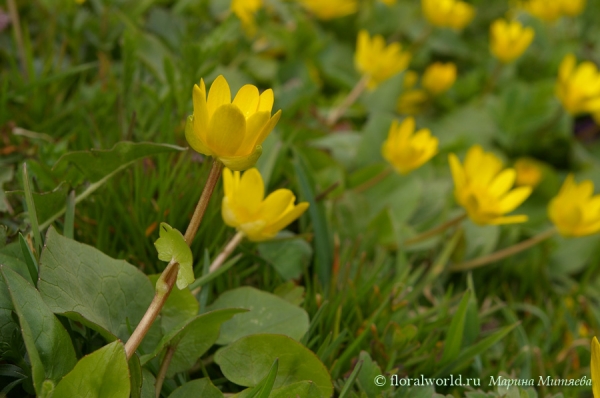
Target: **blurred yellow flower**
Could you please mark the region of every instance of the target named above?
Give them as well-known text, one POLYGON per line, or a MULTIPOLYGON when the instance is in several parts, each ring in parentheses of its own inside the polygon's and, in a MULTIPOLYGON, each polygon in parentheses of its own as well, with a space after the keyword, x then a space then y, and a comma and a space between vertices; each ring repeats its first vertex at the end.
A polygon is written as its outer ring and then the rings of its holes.
POLYGON ((510 168, 503 169, 502 161, 493 154, 484 152, 480 146, 476 145, 469 149, 463 166, 455 154, 449 154, 449 160, 455 187, 454 194, 458 203, 465 208, 470 219, 478 225, 518 223, 527 221, 527 216, 523 215, 503 216, 513 211, 528 198, 532 191, 531 187, 519 187, 511 190, 516 178, 516 173, 514 169, 510 168))
POLYGON ((285 189, 278 189, 264 198, 264 183, 262 177, 256 168, 252 168, 240 175, 239 171, 232 171, 226 168, 223 171, 224 192, 225 194, 222 203, 222 216, 225 223, 243 233, 250 241, 263 241, 273 238, 277 233, 299 217, 310 206, 306 201, 294 206, 295 197, 291 190, 285 189))
POLYGON ((318 18, 324 20, 328 20, 349 15, 355 13, 358 8, 358 4, 357 0, 299 0, 301 4, 318 18))
POLYGON ((436 62, 426 68, 422 78, 422 83, 423 88, 433 95, 438 95, 450 89, 456 80, 457 72, 456 65, 450 62, 446 63, 436 62))
POLYGON ((418 89, 408 90, 402 93, 398 99, 396 107, 398 113, 405 115, 415 115, 421 112, 426 104, 429 98, 428 94, 424 90, 418 89))
POLYGON ((402 46, 398 43, 392 43, 386 46, 385 40, 381 35, 377 35, 371 38, 368 32, 364 29, 359 32, 357 43, 357 47, 355 55, 355 64, 358 71, 369 78, 366 86, 370 89, 374 89, 377 85, 407 68, 411 57, 409 53, 402 51, 402 46))
POLYGON ((515 162, 514 167, 516 174, 516 186, 529 186, 533 187, 537 186, 540 182, 543 174, 541 166, 539 162, 533 159, 524 157, 525 158, 520 158, 515 162))
POLYGON ((423 12, 427 20, 433 25, 439 27, 448 27, 457 30, 462 30, 473 18, 475 14, 475 9, 468 3, 458 0, 422 0, 422 6, 423 12))
POLYGON ((559 0, 561 4, 561 9, 563 14, 573 17, 581 14, 586 4, 586 0, 559 0))
POLYGON ((221 74, 213 83, 207 97, 204 81, 200 81, 200 86, 195 85, 193 91, 193 102, 194 110, 193 115, 188 117, 185 133, 189 145, 197 152, 217 158, 226 166, 234 170, 244 170, 253 166, 262 153, 262 143, 277 123, 281 114, 280 109, 271 117, 271 112, 274 100, 273 92, 270 88, 259 95, 257 87, 250 85, 246 85, 241 88, 232 102, 229 85, 221 74))
POLYGON ((233 13, 235 13, 242 23, 242 25, 248 34, 253 35, 256 30, 256 26, 254 18, 254 14, 262 7, 262 0, 232 0, 230 8, 233 13))
POLYGON ((534 37, 534 30, 530 27, 525 27, 519 22, 515 20, 511 21, 506 21, 502 19, 498 19, 493 22, 490 28, 490 49, 494 56, 504 63, 510 63, 521 55, 528 48, 534 37))
POLYGON ((594 186, 592 181, 586 180, 579 184, 574 181, 573 175, 569 175, 560 190, 557 196, 550 201, 548 208, 549 217, 562 236, 575 237, 590 235, 600 231, 600 195, 592 196, 594 191, 594 186))
POLYGON ((591 371, 592 387, 594 398, 600 398, 600 344, 595 336, 593 337, 591 345, 591 371))
POLYGON ((549 22, 553 22, 562 16, 563 9, 562 2, 571 0, 530 0, 523 6, 527 11, 534 16, 544 21, 549 22))
POLYGON ((572 116, 581 113, 596 113, 600 112, 600 73, 594 63, 587 61, 583 62, 576 68, 576 57, 572 54, 568 54, 561 62, 556 90, 556 94, 563 106, 572 116))
POLYGON ((382 144, 382 156, 401 174, 406 174, 413 170, 418 168, 429 160, 437 153, 438 145, 438 139, 432 136, 429 129, 420 129, 415 134, 415 121, 413 117, 407 117, 401 124, 396 120, 393 121, 389 131, 387 140, 382 144))

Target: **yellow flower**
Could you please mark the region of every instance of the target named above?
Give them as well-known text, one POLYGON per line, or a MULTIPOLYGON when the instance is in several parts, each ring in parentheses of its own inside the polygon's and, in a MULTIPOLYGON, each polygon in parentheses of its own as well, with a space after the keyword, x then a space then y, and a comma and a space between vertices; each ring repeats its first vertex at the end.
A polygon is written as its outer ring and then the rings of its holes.
POLYGON ((585 0, 560 0, 562 12, 564 14, 573 17, 578 15, 582 13, 583 9, 585 8, 586 2, 585 0))
POLYGON ((413 170, 418 168, 429 160, 437 153, 438 145, 438 139, 432 136, 429 129, 420 129, 415 134, 415 120, 411 117, 407 117, 401 124, 396 120, 393 121, 389 131, 387 140, 383 143, 382 150, 383 157, 401 174, 406 174, 413 170))
POLYGON ((520 187, 511 190, 516 178, 516 171, 511 168, 504 169, 501 160, 491 153, 486 153, 480 146, 476 145, 469 149, 463 166, 455 154, 449 154, 449 160, 455 187, 454 194, 457 202, 465 208, 471 220, 480 225, 518 223, 527 221, 527 215, 503 216, 511 212, 524 202, 531 193, 531 187, 520 187))
POLYGON ((520 158, 514 163, 514 168, 516 172, 516 186, 529 186, 533 187, 537 186, 540 182, 542 178, 542 170, 541 166, 539 162, 533 159, 529 158, 520 158))
POLYGON ((243 233, 250 241, 261 241, 271 239, 282 229, 298 218, 308 207, 309 203, 305 202, 294 205, 295 197, 289 189, 278 189, 264 198, 264 183, 262 177, 256 168, 249 169, 241 177, 239 171, 232 171, 226 168, 223 171, 224 190, 225 194, 222 203, 222 216, 225 223, 243 233))
POLYGON ((271 89, 265 91, 259 95, 258 89, 252 85, 246 85, 241 88, 232 102, 229 85, 221 74, 213 83, 207 97, 204 81, 200 81, 200 86, 195 85, 193 91, 194 114, 188 117, 185 133, 187 141, 194 150, 200 153, 218 158, 224 165, 234 170, 244 170, 253 166, 262 153, 262 143, 277 123, 281 114, 280 110, 271 116, 274 97, 271 89))
POLYGON ((415 89, 403 92, 398 99, 396 107, 398 113, 405 115, 415 115, 420 113, 423 109, 429 97, 425 91, 420 89, 415 89))
POLYGON ((560 190, 557 196, 550 201, 548 208, 548 213, 551 220, 563 236, 576 237, 590 235, 600 231, 600 195, 592 196, 594 191, 594 186, 592 181, 586 180, 578 185, 574 180, 573 175, 569 175, 560 190))
POLYGON ((572 116, 581 113, 595 113, 600 112, 600 73, 597 68, 592 62, 586 61, 576 67, 576 57, 572 54, 568 54, 561 62, 556 90, 556 94, 563 106, 572 116))
POLYGON ((529 0, 525 5, 525 9, 531 14, 540 19, 547 22, 553 22, 562 16, 562 0, 529 0))
POLYGON ((402 46, 398 43, 392 43, 387 46, 383 37, 379 35, 374 36, 372 39, 367 31, 363 29, 359 33, 357 41, 357 47, 355 55, 355 63, 356 67, 360 73, 369 77, 367 85, 368 89, 374 89, 377 85, 403 70, 408 66, 411 57, 408 52, 402 52, 402 46))
POLYGON ((521 55, 528 48, 534 37, 534 30, 530 27, 523 27, 519 21, 506 21, 502 19, 498 19, 493 22, 490 28, 490 49, 494 56, 504 63, 510 63, 521 55))
POLYGON ((457 30, 462 30, 473 18, 475 14, 475 9, 468 3, 458 0, 422 0, 422 6, 423 12, 427 20, 433 25, 439 27, 448 27, 457 30))
POLYGON ((301 4, 318 18, 324 20, 328 20, 349 15, 355 13, 358 8, 358 4, 357 0, 300 0, 301 4))
POLYGON ((255 34, 256 29, 256 25, 254 19, 254 15, 262 6, 262 0, 231 0, 231 11, 235 13, 242 23, 242 25, 247 32, 251 35, 255 34))
POLYGON ((454 83, 456 79, 457 73, 456 65, 453 63, 443 63, 437 62, 427 67, 422 78, 422 84, 423 88, 433 95, 438 95, 448 90, 454 83))

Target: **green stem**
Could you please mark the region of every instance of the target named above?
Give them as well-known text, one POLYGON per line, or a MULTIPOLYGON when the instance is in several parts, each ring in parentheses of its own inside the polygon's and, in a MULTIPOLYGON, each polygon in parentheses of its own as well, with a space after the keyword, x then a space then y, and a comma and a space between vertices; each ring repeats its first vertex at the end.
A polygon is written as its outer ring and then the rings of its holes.
MULTIPOLYGON (((125 345, 126 354, 128 360, 132 357, 137 349, 164 305, 176 281, 179 268, 178 262, 171 261, 161 275, 157 282, 155 295, 149 307, 138 325, 125 345)), ((213 162, 210 172, 202 193, 184 237, 189 247, 193 241, 209 202, 211 196, 221 175, 223 164, 216 158, 213 162)))
POLYGON ((185 233, 184 237, 189 246, 192 242, 196 234, 215 187, 221 175, 223 164, 218 159, 214 159, 208 178, 191 220, 185 233))
POLYGON ((430 238, 440 233, 445 231, 445 230, 458 224, 464 220, 467 216, 467 213, 463 213, 458 216, 440 225, 418 235, 412 238, 405 241, 403 245, 412 245, 421 242, 430 238))
POLYGON ((529 239, 489 255, 483 256, 470 261, 452 266, 448 269, 453 272, 470 270, 476 268, 498 261, 528 249, 537 244, 553 236, 557 231, 554 227, 529 239))
POLYGON ((369 80, 369 76, 365 75, 359 80, 352 90, 344 100, 338 107, 333 109, 330 113, 326 121, 328 126, 333 126, 345 112, 359 97, 362 93, 366 87, 369 80))
POLYGON ((156 377, 155 390, 155 394, 156 398, 160 398, 163 383, 166 376, 167 371, 171 361, 174 355, 177 345, 169 345, 166 352, 162 362, 158 373, 156 377))
MULTIPOLYGON (((223 264, 228 257, 229 257, 245 236, 244 232, 238 231, 234 237, 229 241, 223 250, 219 254, 211 264, 209 268, 208 274, 212 273, 218 270, 223 264)), ((202 286, 200 286, 191 291, 195 297, 200 291, 202 286)))
POLYGON ((393 170, 390 166, 381 172, 370 179, 359 185, 353 189, 354 192, 359 193, 369 189, 370 188, 378 183, 390 174, 391 174, 393 170))

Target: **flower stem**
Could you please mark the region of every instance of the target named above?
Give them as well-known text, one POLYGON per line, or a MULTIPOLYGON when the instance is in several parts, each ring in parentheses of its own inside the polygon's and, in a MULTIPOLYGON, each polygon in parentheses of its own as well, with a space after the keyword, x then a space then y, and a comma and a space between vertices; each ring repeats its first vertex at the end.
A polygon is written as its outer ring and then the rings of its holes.
POLYGON ((523 251, 553 236, 557 231, 554 227, 529 239, 489 255, 483 256, 464 263, 455 265, 450 267, 449 270, 453 272, 464 271, 480 267, 503 259, 523 251))
POLYGON ((208 178, 191 220, 185 233, 184 237, 189 246, 192 242, 196 234, 210 199, 222 172, 223 164, 218 159, 214 159, 212 165, 208 178))
MULTIPOLYGON (((156 287, 155 295, 149 307, 138 325, 125 345, 126 354, 128 360, 132 357, 137 349, 164 305, 177 279, 177 275, 179 268, 178 262, 171 261, 165 269, 157 282, 156 287)), ((211 196, 221 175, 223 164, 216 158, 213 162, 208 178, 184 237, 188 245, 191 245, 207 207, 211 196)))
POLYGON ((157 282, 157 287, 154 298, 140 322, 125 345, 125 349, 128 361, 132 357, 164 305, 177 279, 177 275, 179 268, 179 263, 172 261, 163 272, 157 282))
POLYGON ((344 100, 338 107, 333 109, 330 113, 326 121, 328 126, 333 126, 345 112, 358 98, 362 93, 366 87, 369 79, 369 75, 365 75, 359 80, 352 90, 344 100))
MULTIPOLYGON (((208 273, 214 272, 221 267, 227 258, 229 257, 245 236, 244 232, 238 231, 234 237, 229 241, 223 250, 215 259, 210 265, 208 273)), ((191 291, 191 293, 195 296, 200 292, 201 286, 191 291)))
POLYGON ((405 241, 403 245, 412 245, 421 242, 430 238, 440 233, 445 231, 445 230, 458 224, 464 220, 467 216, 467 213, 463 213, 458 216, 440 225, 418 235, 412 238, 405 241))
POLYGON ((215 259, 212 263, 209 268, 209 273, 215 272, 218 268, 222 266, 226 259, 230 256, 233 251, 243 239, 245 236, 244 232, 238 231, 234 237, 229 241, 223 250, 215 259))
POLYGON ((155 393, 156 398, 160 398, 163 383, 166 376, 167 371, 171 361, 174 355, 177 345, 169 345, 166 352, 162 362, 158 373, 156 377, 155 388, 155 393))
POLYGON ((390 174, 394 170, 390 167, 388 167, 381 172, 370 179, 359 185, 353 189, 354 192, 359 193, 369 189, 370 188, 378 183, 390 174))

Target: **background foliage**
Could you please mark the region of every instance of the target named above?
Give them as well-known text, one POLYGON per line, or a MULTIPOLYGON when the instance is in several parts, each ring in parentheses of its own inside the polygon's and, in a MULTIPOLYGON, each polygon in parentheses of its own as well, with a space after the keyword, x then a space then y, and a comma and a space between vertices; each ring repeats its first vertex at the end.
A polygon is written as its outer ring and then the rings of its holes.
MULTIPOLYGON (((73 396, 83 375, 93 375, 111 388, 95 396, 154 397, 153 383, 166 348, 177 347, 160 396, 221 397, 223 392, 245 396, 358 397, 431 397, 434 393, 456 396, 592 396, 589 387, 549 387, 506 391, 488 385, 490 376, 576 378, 589 375, 589 339, 597 333, 600 317, 600 237, 554 238, 513 257, 470 272, 450 273, 447 266, 517 243, 547 228, 546 206, 569 171, 600 186, 600 148, 597 127, 588 115, 575 119, 566 114, 553 94, 559 64, 566 52, 600 64, 600 2, 589 0, 584 14, 548 25, 521 11, 518 17, 536 31, 534 42, 518 61, 495 72, 496 64, 488 49, 489 23, 510 11, 507 1, 473 1, 478 16, 463 32, 428 28, 418 1, 400 0, 391 8, 378 1, 362 1, 356 15, 320 22, 293 1, 267 0, 257 14, 258 35, 249 38, 225 0, 89 0, 81 4, 65 0, 33 0, 18 3, 23 43, 20 47, 12 25, 0 25, 0 265, 0 385, 9 397, 41 395, 54 388, 54 396, 73 396), (175 291, 136 356, 128 364, 116 339, 126 340, 152 298, 154 278, 164 267, 153 246, 161 221, 183 230, 202 190, 210 165, 202 156, 185 149, 184 120, 191 111, 191 87, 203 77, 207 83, 223 73, 235 92, 246 82, 275 90, 275 109, 283 109, 282 119, 265 143, 258 165, 268 191, 285 186, 311 204, 309 211, 274 242, 241 244, 237 261, 227 271, 206 283, 197 298, 187 291, 175 291), (396 101, 402 90, 403 73, 363 96, 331 130, 323 120, 360 78, 352 63, 357 33, 362 28, 402 43, 415 51, 409 68, 420 73, 433 61, 453 61, 459 70, 456 85, 417 116, 417 126, 429 128, 440 141, 440 152, 432 161, 407 176, 389 174, 367 190, 360 187, 387 167, 379 151, 396 112, 396 101), (543 166, 543 181, 520 209, 530 220, 514 227, 477 226, 467 221, 448 233, 409 247, 404 240, 458 215, 446 156, 453 151, 461 155, 476 142, 502 156, 508 165, 523 155, 537 159, 543 166), (466 387, 408 388, 375 387, 372 379, 378 374, 437 377, 459 374, 482 379, 482 393, 466 387), (289 367, 285 355, 299 361, 298 367, 289 367), (28 191, 34 206, 25 204, 28 191)), ((220 215, 220 183, 192 248, 196 278, 236 232, 224 225, 220 215)))

